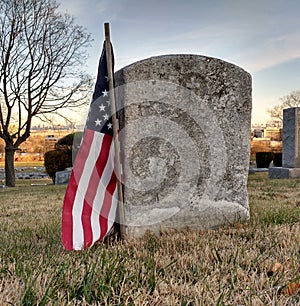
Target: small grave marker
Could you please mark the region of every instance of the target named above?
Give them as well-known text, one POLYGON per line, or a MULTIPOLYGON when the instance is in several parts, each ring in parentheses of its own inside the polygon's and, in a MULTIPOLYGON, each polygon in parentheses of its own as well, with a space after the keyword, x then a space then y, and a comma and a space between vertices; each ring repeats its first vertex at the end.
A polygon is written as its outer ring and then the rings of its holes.
POLYGON ((55 185, 66 184, 68 184, 70 178, 71 172, 71 170, 62 170, 64 171, 60 171, 56 172, 55 177, 55 185))

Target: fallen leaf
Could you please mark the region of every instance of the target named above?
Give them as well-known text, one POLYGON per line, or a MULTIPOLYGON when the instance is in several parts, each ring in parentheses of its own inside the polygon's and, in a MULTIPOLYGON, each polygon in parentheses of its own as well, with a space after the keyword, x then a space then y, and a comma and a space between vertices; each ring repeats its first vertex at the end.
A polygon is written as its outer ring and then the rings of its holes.
POLYGON ((267 273, 268 277, 272 276, 274 273, 280 271, 278 270, 282 270, 283 267, 282 266, 279 262, 276 262, 273 266, 267 273))
POLYGON ((300 287, 300 283, 296 283, 292 282, 290 283, 285 287, 284 288, 282 291, 282 292, 285 296, 289 296, 293 295, 297 292, 299 291, 300 287))

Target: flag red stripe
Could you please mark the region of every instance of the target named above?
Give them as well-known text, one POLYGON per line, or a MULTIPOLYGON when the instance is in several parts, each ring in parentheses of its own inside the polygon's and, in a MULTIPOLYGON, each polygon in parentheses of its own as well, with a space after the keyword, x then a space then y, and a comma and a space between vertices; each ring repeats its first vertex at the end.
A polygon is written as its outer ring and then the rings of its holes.
POLYGON ((89 113, 86 124, 86 128, 81 145, 76 157, 64 200, 62 222, 62 240, 64 248, 68 250, 78 250, 92 246, 99 239, 107 235, 114 222, 118 200, 116 196, 116 177, 114 171, 114 153, 112 123, 112 118, 105 118, 110 115, 111 109, 109 102, 110 101, 102 97, 108 96, 109 83, 106 79, 108 75, 108 68, 106 56, 106 47, 104 43, 102 52, 98 68, 98 73, 89 113))
POLYGON ((109 157, 111 143, 112 141, 112 137, 108 135, 103 134, 101 149, 94 168, 90 177, 88 186, 83 205, 82 218, 82 223, 84 235, 84 248, 90 247, 93 242, 93 235, 91 221, 91 216, 93 208, 93 205, 99 183, 99 179, 101 185, 101 178, 109 157))
POLYGON ((84 135, 83 141, 78 152, 70 178, 70 180, 65 194, 63 207, 62 220, 62 241, 63 245, 66 250, 73 250, 73 216, 72 212, 75 199, 81 175, 83 171, 86 159, 89 154, 91 144, 93 140, 94 131, 87 129, 84 135))
POLYGON ((103 201, 103 205, 101 210, 99 219, 101 231, 100 239, 101 239, 107 234, 108 228, 108 218, 112 203, 112 199, 115 189, 116 189, 117 181, 116 177, 115 172, 113 172, 109 183, 107 186, 105 193, 105 196, 103 201))

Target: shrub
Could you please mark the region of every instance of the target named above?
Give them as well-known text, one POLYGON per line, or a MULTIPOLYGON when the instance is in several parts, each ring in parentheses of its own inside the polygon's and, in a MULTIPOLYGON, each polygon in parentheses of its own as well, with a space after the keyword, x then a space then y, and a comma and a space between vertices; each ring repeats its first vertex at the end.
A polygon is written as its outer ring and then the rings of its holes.
POLYGON ((269 166, 269 165, 273 159, 274 155, 274 153, 270 152, 257 152, 256 155, 256 160, 257 168, 268 168, 269 166))
POLYGON ((67 149, 71 150, 72 148, 73 141, 74 137, 74 133, 70 134, 69 134, 61 138, 57 141, 55 145, 55 149, 60 150, 67 149))
POLYGON ((57 171, 61 171, 69 167, 72 167, 73 158, 75 158, 82 136, 83 132, 76 132, 67 135, 57 141, 55 145, 55 150, 49 151, 45 153, 44 158, 44 164, 46 171, 51 179, 55 182, 55 174, 57 171))
POLYGON ((273 162, 275 167, 282 167, 282 153, 274 153, 273 162))
POLYGON ((57 171, 61 171, 67 168, 72 166, 72 151, 70 150, 53 150, 45 153, 44 158, 44 164, 46 171, 51 179, 55 182, 55 174, 57 171))
POLYGON ((282 167, 282 153, 274 153, 273 162, 275 167, 282 167))
POLYGON ((55 145, 55 149, 66 149, 70 150, 74 149, 73 147, 73 143, 75 139, 76 145, 81 140, 83 132, 76 132, 67 135, 62 138, 59 139, 55 145))

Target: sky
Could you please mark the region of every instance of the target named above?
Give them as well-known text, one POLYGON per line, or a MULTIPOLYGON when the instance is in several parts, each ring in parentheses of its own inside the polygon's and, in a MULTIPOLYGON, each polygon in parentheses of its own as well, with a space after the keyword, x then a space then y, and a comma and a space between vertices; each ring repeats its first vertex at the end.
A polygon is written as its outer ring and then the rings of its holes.
POLYGON ((251 74, 252 78, 252 124, 265 123, 270 119, 267 110, 281 103, 280 98, 296 90, 300 90, 300 0, 294 0, 158 0, 57 0, 61 10, 74 16, 76 23, 83 26, 91 34, 93 41, 88 51, 87 70, 92 76, 96 76, 98 62, 104 39, 104 23, 109 21, 111 40, 114 48, 115 62, 115 71, 136 61, 158 55, 169 54, 195 54, 218 58, 239 66, 251 74))

